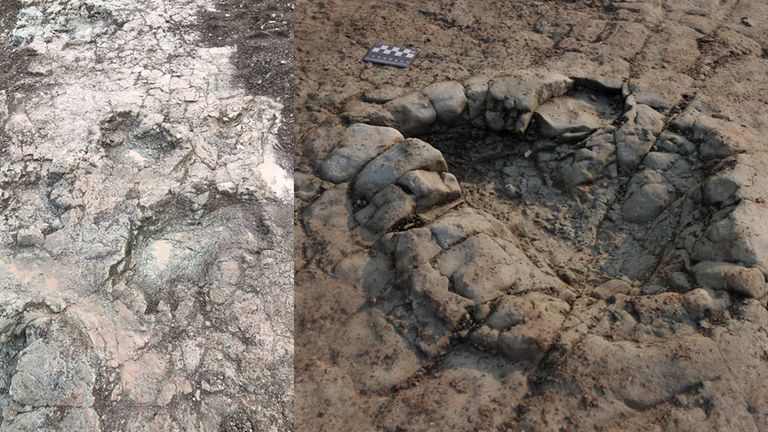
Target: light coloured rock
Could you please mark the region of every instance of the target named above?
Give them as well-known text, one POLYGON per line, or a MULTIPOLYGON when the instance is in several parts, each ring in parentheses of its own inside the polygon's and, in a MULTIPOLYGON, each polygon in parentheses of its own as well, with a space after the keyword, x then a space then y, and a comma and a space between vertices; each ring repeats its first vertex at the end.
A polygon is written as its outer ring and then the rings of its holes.
POLYGON ((686 241, 686 248, 694 261, 717 261, 740 262, 747 266, 760 269, 764 274, 768 274, 768 221, 764 216, 766 209, 765 203, 757 201, 743 200, 734 207, 728 208, 722 216, 708 225, 700 235, 689 235, 686 241))
MULTIPOLYGON (((4 219, 0 231, 0 421, 1 431, 216 430, 229 427, 224 418, 247 417, 249 429, 289 428, 293 383, 293 223, 293 169, 284 106, 277 98, 258 94, 282 86, 270 68, 284 59, 276 44, 237 51, 233 29, 241 22, 230 5, 199 1, 31 1, 3 3, 0 13, 0 63, 10 66, 0 83, 0 133, 4 153, 0 157, 0 208, 4 219), (263 77, 254 77, 248 69, 254 59, 269 58, 263 77), (181 353, 186 346, 196 346, 200 355, 181 353)), ((284 25, 276 7, 270 32, 284 25)), ((252 3, 249 14, 263 7, 252 3)), ((276 41, 271 33, 261 40, 276 41)))
POLYGON ((613 143, 613 131, 612 127, 608 127, 592 134, 587 140, 584 147, 575 152, 573 156, 560 163, 558 169, 561 181, 568 188, 592 182, 605 172, 607 166, 613 162, 615 154, 616 147, 613 143))
POLYGON ((726 311, 731 304, 730 298, 726 292, 721 291, 717 292, 702 288, 698 288, 686 293, 685 304, 689 314, 693 319, 702 319, 711 316, 716 316, 726 311))
POLYGON ((423 141, 416 139, 406 139, 382 153, 366 165, 355 179, 353 189, 355 196, 362 197, 369 199, 385 187, 395 182, 408 172, 415 170, 423 170, 441 172, 447 171, 447 165, 440 151, 423 141))
POLYGON ((464 88, 460 83, 453 81, 448 81, 430 85, 422 90, 423 94, 428 97, 432 105, 436 112, 436 121, 443 124, 449 124, 459 120, 467 108, 468 103, 464 88))
POLYGON ((485 77, 472 77, 465 83, 468 108, 468 117, 470 120, 474 120, 484 115, 486 108, 486 102, 489 86, 489 78, 485 77))
POLYGON ((384 108, 391 113, 394 119, 394 127, 407 136, 414 136, 422 134, 428 131, 436 121, 437 117, 437 113, 428 98, 419 92, 414 92, 383 104, 384 108))
POLYGON ((651 183, 642 186, 632 194, 624 203, 622 207, 622 215, 629 222, 641 224, 649 222, 661 213, 675 198, 674 188, 669 184, 651 183))
POLYGON ((360 224, 365 226, 374 232, 379 233, 384 233, 399 224, 407 221, 415 215, 416 207, 416 201, 415 197, 405 192, 399 187, 395 185, 389 185, 375 195, 368 206, 356 213, 355 218, 360 224))
POLYGON ((482 234, 470 238, 449 249, 440 256, 437 264, 440 272, 451 280, 452 290, 458 294, 479 304, 499 295, 506 288, 512 286, 517 279, 518 266, 501 247, 486 234, 482 234))
POLYGON ((330 155, 322 165, 322 176, 326 179, 338 183, 350 180, 359 171, 372 159, 386 150, 404 140, 403 136, 396 130, 391 128, 372 126, 360 123, 351 125, 344 133, 338 146, 330 155))
POLYGON ((563 95, 569 90, 573 83, 568 77, 554 73, 524 70, 509 76, 494 78, 488 94, 494 102, 502 102, 507 110, 517 110, 523 112, 532 111, 545 101, 563 95))
POLYGON ((709 204, 720 204, 729 201, 734 195, 739 188, 739 184, 737 182, 725 175, 718 174, 709 178, 704 182, 702 190, 704 201, 709 204))
POLYGON ((461 189, 457 180, 453 175, 447 172, 438 173, 433 171, 417 170, 408 172, 397 181, 397 185, 407 191, 415 197, 417 205, 417 211, 424 211, 439 205, 449 203, 458 199, 461 197, 461 189))
POLYGON ((21 247, 26 247, 40 245, 44 243, 45 237, 39 228, 35 227, 32 227, 19 230, 17 234, 17 245, 21 247))
POLYGON ((16 415, 13 419, 5 421, 0 425, 0 432, 37 432, 43 430, 44 425, 57 425, 52 429, 48 429, 62 432, 69 431, 95 431, 100 429, 100 425, 99 416, 95 409, 89 408, 75 408, 65 409, 44 408, 16 415))
POLYGON ((484 340, 478 342, 487 348, 497 350, 503 356, 512 361, 528 361, 535 364, 539 362, 556 340, 559 331, 571 306, 562 300, 539 293, 534 292, 519 296, 506 296, 501 300, 485 322, 491 330, 484 340), (497 339, 489 338, 490 335, 496 335, 497 339))
POLYGON ((632 171, 637 167, 652 147, 655 141, 655 137, 648 129, 636 128, 631 124, 628 123, 620 128, 616 133, 617 157, 619 168, 626 171, 632 171))
POLYGON ((650 152, 644 157, 643 164, 646 168, 663 171, 671 167, 674 163, 680 159, 679 155, 672 153, 654 152, 650 152))
POLYGON ((667 130, 665 130, 660 133, 657 145, 658 145, 659 149, 669 152, 673 152, 684 156, 692 154, 696 151, 696 145, 684 137, 667 130))
POLYGON ((764 275, 759 269, 753 268, 749 268, 734 264, 723 262, 702 262, 697 264, 691 269, 697 282, 705 287, 717 290, 724 290, 758 299, 763 298, 768 290, 764 275))
POLYGON ((430 228, 426 227, 420 227, 395 234, 395 247, 393 252, 395 263, 395 267, 398 274, 402 275, 406 274, 420 266, 427 264, 443 250, 433 238, 430 228))
POLYGON ((634 121, 637 127, 649 131, 652 135, 657 136, 661 133, 665 125, 664 116, 660 113, 649 106, 644 104, 638 104, 636 107, 636 114, 634 121))
POLYGON ((562 75, 550 72, 524 70, 508 76, 496 77, 491 82, 488 93, 485 117, 488 127, 494 130, 509 130, 521 134, 526 130, 536 108, 542 103, 555 97, 564 95, 571 87, 573 83, 571 79, 562 75))
POLYGON ((603 283, 594 289, 592 293, 592 296, 597 298, 606 300, 618 294, 629 294, 632 288, 632 287, 627 281, 620 279, 613 279, 603 283))
POLYGON ((741 153, 760 149, 757 138, 735 123, 705 115, 695 110, 691 110, 674 119, 671 124, 679 130, 687 132, 694 141, 699 143, 699 153, 701 157, 707 160, 721 159, 741 153))
POLYGON ((615 396, 626 403, 638 407, 650 407, 671 397, 691 385, 720 376, 724 371, 725 365, 721 360, 713 363, 709 360, 717 359, 715 343, 704 337, 692 337, 688 339, 668 341, 663 345, 639 346, 627 341, 611 342, 599 337, 591 335, 584 340, 580 349, 587 357, 586 362, 594 365, 601 364, 601 369, 607 378, 608 386, 615 396), (678 368, 672 358, 676 352, 690 352, 690 360, 685 368, 678 368))
POLYGON ((561 99, 546 103, 535 110, 539 120, 540 133, 546 137, 556 137, 571 133, 589 133, 597 129, 601 126, 601 122, 598 116, 594 111, 591 105, 579 100, 567 99, 561 99))
POLYGON ((496 235, 504 232, 503 225, 488 215, 478 210, 468 207, 465 207, 452 211, 429 225, 429 227, 436 242, 443 248, 447 248, 459 242, 476 234, 483 232, 496 235))
POLYGON ((662 131, 665 125, 663 115, 646 105, 633 103, 633 98, 630 94, 627 98, 627 103, 630 108, 625 114, 626 122, 616 131, 615 140, 617 147, 617 157, 619 169, 630 172, 635 170, 656 142, 656 138, 662 131))
MULTIPOLYGON (((96 377, 95 370, 86 355, 77 351, 77 347, 69 345, 69 341, 76 340, 62 327, 60 322, 52 322, 45 326, 47 331, 59 331, 50 341, 41 338, 31 342, 20 354, 10 385, 9 393, 15 402, 33 407, 53 406, 87 408, 92 406, 94 402, 93 388, 96 377)), ((38 331, 44 331, 41 327, 38 331)))
POLYGON ((376 126, 385 126, 390 127, 395 124, 394 116, 388 111, 378 104, 370 103, 359 101, 353 101, 346 106, 344 113, 342 113, 342 118, 351 123, 363 123, 376 126))

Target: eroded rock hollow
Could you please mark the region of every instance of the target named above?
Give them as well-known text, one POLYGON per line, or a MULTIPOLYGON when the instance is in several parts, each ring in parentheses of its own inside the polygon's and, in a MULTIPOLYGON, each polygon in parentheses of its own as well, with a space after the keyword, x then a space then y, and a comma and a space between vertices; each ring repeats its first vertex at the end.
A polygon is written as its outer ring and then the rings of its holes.
MULTIPOLYGON (((604 10, 585 5, 515 5, 531 15, 498 12, 516 27, 504 43, 488 36, 498 28, 485 2, 459 12, 440 1, 412 15, 428 34, 407 33, 430 48, 421 64, 402 74, 368 66, 357 69, 340 53, 341 66, 321 70, 349 81, 324 85, 316 63, 303 74, 306 108, 297 177, 297 407, 297 423, 325 431, 347 424, 375 430, 616 430, 764 430, 768 411, 760 381, 768 372, 764 364, 768 261, 765 161, 764 114, 749 115, 762 103, 742 90, 767 88, 762 78, 727 90, 736 72, 751 76, 766 67, 759 50, 715 65, 702 34, 724 36, 724 27, 685 21, 688 6, 670 6, 659 13, 650 2, 623 3, 604 10), (673 55, 660 47, 681 19, 703 40, 696 64, 707 73, 698 84, 686 84, 688 69, 677 74, 673 55), (668 69, 649 67, 661 58, 670 60, 668 69), (593 28, 605 28, 598 38, 584 36, 593 28), (488 44, 481 54, 473 50, 478 39, 488 44), (720 92, 744 102, 739 109, 720 92), (494 69, 478 77, 471 69, 494 69), (580 6, 597 15, 578 14, 580 6), (663 71, 669 79, 650 79, 663 71), (644 32, 654 24, 658 34, 644 32)), ((367 31, 346 22, 349 17, 333 6, 304 7, 314 13, 304 24, 314 30, 329 22, 362 39, 367 31)), ((372 27, 388 34, 385 23, 371 17, 372 27)), ((748 9, 744 1, 729 11, 748 9)), ((722 24, 732 15, 716 15, 722 24)))

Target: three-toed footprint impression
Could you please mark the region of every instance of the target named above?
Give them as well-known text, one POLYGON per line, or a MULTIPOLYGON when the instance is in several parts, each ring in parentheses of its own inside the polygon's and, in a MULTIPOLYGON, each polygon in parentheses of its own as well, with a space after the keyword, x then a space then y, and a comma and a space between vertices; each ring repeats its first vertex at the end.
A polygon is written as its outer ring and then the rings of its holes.
POLYGON ((343 115, 350 123, 335 149, 321 166, 322 177, 335 183, 347 182, 355 221, 395 264, 394 289, 382 293, 377 305, 403 325, 402 334, 428 356, 438 358, 459 344, 471 344, 514 361, 540 362, 553 348, 566 348, 586 332, 570 317, 572 308, 586 307, 586 298, 606 300, 605 307, 639 296, 653 302, 653 296, 683 296, 690 315, 722 314, 731 299, 766 297, 764 235, 749 187, 760 174, 754 163, 764 155, 747 153, 751 141, 739 136, 733 125, 689 111, 664 114, 636 101, 626 84, 535 70, 525 70, 494 77, 476 77, 464 82, 440 82, 390 100, 351 103, 343 115))

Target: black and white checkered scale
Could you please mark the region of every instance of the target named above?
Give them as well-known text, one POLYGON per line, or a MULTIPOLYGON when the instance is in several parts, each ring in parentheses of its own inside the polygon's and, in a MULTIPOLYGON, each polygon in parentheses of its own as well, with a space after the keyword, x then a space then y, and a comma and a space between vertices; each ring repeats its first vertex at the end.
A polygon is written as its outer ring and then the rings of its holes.
POLYGON ((399 47, 397 46, 377 43, 369 50, 363 61, 367 61, 375 63, 400 67, 406 67, 411 64, 417 55, 417 51, 412 49, 399 47))

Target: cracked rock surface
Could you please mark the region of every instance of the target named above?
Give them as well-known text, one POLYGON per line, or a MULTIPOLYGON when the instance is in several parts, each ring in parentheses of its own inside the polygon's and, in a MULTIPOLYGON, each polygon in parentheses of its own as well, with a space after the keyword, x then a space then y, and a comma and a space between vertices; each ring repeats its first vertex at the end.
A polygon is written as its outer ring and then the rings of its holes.
POLYGON ((265 1, 250 5, 202 0, 11 0, 0 4, 0 65, 0 332, 0 431, 199 431, 292 430, 293 284, 291 208, 293 198, 290 141, 284 109, 292 100, 277 97, 290 91, 290 52, 281 48, 290 43, 289 4, 265 1))
POLYGON ((452 0, 385 5, 373 1, 351 11, 342 1, 297 2, 297 71, 296 276, 296 425, 307 430, 459 431, 609 431, 768 430, 768 393, 760 383, 768 374, 766 355, 768 248, 768 181, 762 167, 767 161, 768 7, 755 0, 658 2, 650 1, 499 2, 452 0), (417 61, 405 71, 359 63, 368 45, 380 41, 412 44, 422 51, 417 61))

